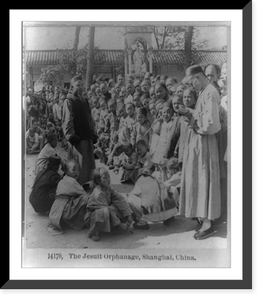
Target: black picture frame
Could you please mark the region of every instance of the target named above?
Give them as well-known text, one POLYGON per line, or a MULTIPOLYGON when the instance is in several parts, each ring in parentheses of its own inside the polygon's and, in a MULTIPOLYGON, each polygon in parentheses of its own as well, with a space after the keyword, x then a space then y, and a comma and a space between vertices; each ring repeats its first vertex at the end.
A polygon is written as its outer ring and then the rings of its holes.
MULTIPOLYGON (((1 284, 1 289, 89 289, 106 289, 110 290, 115 289, 190 289, 252 289, 252 201, 248 201, 252 198, 252 137, 251 133, 252 129, 252 103, 244 99, 252 99, 252 1, 250 1, 242 8, 243 14, 243 182, 247 183, 243 185, 243 276, 242 280, 153 280, 10 280, 9 273, 9 263, 6 259, 5 272, 2 277, 1 284)), ((9 253, 10 249, 6 248, 6 257, 9 257, 9 253)), ((7 239, 6 245, 9 244, 7 239)))

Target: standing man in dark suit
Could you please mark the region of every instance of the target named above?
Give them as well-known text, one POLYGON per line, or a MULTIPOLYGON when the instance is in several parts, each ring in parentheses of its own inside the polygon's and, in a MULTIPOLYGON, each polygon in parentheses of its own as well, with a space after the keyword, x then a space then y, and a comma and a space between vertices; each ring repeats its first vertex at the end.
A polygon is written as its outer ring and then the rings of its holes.
POLYGON ((72 90, 72 94, 64 101, 62 123, 64 134, 68 142, 68 159, 73 159, 78 162, 80 173, 77 181, 82 185, 91 180, 93 170, 95 169, 95 165, 93 143, 96 139, 96 133, 94 127, 94 123, 92 119, 90 107, 87 99, 83 98, 83 82, 81 76, 76 76, 71 79, 72 90))

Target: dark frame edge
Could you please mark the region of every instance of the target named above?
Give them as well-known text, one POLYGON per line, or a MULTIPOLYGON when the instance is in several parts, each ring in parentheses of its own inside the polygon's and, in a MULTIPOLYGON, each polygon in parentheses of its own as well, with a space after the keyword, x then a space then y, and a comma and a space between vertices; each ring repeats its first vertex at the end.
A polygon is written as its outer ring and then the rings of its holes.
POLYGON ((252 73, 252 0, 250 0, 243 9, 243 281, 242 283, 246 289, 252 289, 252 145, 252 73))
POLYGON ((252 125, 252 103, 248 101, 244 101, 246 99, 252 98, 252 11, 252 0, 251 0, 243 8, 243 142, 246 138, 246 144, 243 143, 243 170, 247 170, 243 174, 243 182, 247 182, 243 186, 243 222, 246 222, 246 226, 243 225, 243 280, 204 280, 200 281, 194 280, 8 280, 3 284, 1 282, 1 289, 252 289, 252 202, 246 200, 252 199, 252 150, 250 145, 252 145, 252 137, 251 133, 252 125))

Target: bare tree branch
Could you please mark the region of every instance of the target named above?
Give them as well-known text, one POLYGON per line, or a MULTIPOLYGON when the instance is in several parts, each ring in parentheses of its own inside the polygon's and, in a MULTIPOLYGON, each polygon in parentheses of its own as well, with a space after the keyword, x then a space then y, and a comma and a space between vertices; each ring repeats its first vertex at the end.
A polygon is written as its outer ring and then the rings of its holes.
POLYGON ((79 42, 79 38, 81 27, 76 27, 75 30, 75 35, 73 47, 73 50, 77 50, 78 48, 79 42))

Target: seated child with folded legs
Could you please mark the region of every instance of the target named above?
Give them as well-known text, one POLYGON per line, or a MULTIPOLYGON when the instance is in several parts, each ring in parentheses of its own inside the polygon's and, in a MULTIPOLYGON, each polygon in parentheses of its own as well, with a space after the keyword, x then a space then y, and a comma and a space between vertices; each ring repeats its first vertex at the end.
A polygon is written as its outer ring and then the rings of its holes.
POLYGON ((78 183, 77 179, 79 176, 79 168, 78 164, 73 160, 68 161, 66 166, 67 168, 65 176, 60 180, 57 187, 56 192, 55 200, 52 206, 49 214, 50 224, 62 231, 61 223, 63 222, 72 228, 76 230, 81 230, 85 225, 84 219, 86 212, 86 207, 88 199, 88 193, 84 190, 83 186, 78 183))
POLYGON ((29 154, 33 154, 38 153, 40 152, 39 147, 39 136, 35 131, 33 128, 30 128, 26 134, 26 153, 29 154))
POLYGON ((123 144, 128 141, 128 136, 126 120, 127 114, 126 115, 125 105, 123 104, 117 111, 117 116, 119 119, 118 141, 114 146, 112 151, 109 153, 107 165, 108 165, 110 170, 114 168, 115 173, 118 173, 120 166, 121 161, 121 157, 123 152, 123 144))
POLYGON ((137 165, 136 163, 135 170, 135 176, 134 174, 135 182, 140 175, 150 175, 152 174, 154 170, 154 166, 151 160, 151 156, 149 152, 148 151, 148 147, 145 141, 143 140, 139 140, 136 144, 136 149, 138 156, 137 165))
POLYGON ((94 170, 93 177, 93 182, 95 187, 89 197, 88 202, 87 209, 87 213, 85 217, 85 221, 90 225, 89 237, 96 241, 100 240, 99 232, 111 232, 112 227, 118 227, 125 230, 129 227, 132 222, 131 211, 128 203, 124 196, 115 191, 110 185, 111 182, 109 173, 105 168, 101 167, 94 170))
POLYGON ((47 167, 37 174, 35 178, 29 198, 29 201, 34 209, 36 213, 45 213, 49 212, 52 205, 55 200, 56 189, 59 181, 61 180, 61 176, 58 172, 59 167, 62 159, 58 156, 53 155, 48 158, 48 162, 47 167))
POLYGON ((177 208, 179 208, 180 187, 181 183, 182 167, 182 163, 179 162, 177 158, 173 157, 168 160, 167 165, 167 172, 168 173, 164 172, 163 177, 164 181, 163 182, 171 196, 173 197, 176 203, 177 208))
POLYGON ((134 149, 131 143, 129 142, 127 142, 123 144, 123 149, 124 155, 122 163, 123 171, 120 182, 122 183, 129 182, 135 182, 135 168, 137 161, 137 154, 134 149))

